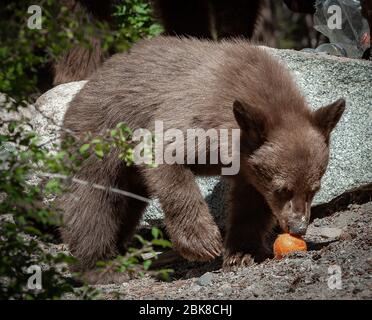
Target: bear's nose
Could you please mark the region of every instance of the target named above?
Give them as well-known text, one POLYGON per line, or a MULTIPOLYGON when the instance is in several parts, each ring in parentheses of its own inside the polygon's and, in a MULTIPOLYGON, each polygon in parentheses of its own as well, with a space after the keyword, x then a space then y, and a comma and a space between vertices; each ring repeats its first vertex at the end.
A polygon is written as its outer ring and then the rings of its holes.
POLYGON ((305 235, 308 226, 306 222, 304 222, 300 221, 302 222, 290 223, 289 226, 289 232, 294 235, 300 235, 298 236, 305 235))

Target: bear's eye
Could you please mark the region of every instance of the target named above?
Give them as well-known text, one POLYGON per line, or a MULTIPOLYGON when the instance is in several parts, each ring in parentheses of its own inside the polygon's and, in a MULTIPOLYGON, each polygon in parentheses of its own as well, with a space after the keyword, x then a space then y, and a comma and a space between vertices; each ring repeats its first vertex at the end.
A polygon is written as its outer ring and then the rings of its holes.
POLYGON ((292 198, 293 196, 293 191, 286 187, 282 187, 282 188, 276 190, 275 192, 278 197, 282 200, 288 200, 292 198))

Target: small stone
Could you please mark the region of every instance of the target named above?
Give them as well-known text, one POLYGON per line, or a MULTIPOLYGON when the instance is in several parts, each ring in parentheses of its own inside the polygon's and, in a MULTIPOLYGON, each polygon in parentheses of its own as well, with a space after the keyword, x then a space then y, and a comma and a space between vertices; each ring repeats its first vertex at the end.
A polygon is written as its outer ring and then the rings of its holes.
POLYGON ((338 228, 324 227, 315 227, 310 229, 309 230, 308 235, 311 236, 321 237, 329 239, 339 239, 342 233, 342 229, 338 228))
POLYGON ((220 289, 221 293, 223 293, 223 295, 227 295, 231 294, 233 290, 232 289, 230 285, 229 284, 225 284, 221 286, 220 289))
POLYGON ((320 236, 327 238, 340 238, 340 237, 342 233, 342 229, 338 228, 323 227, 325 228, 321 228, 320 232, 320 236))
POLYGON ((196 284, 195 284, 191 287, 191 291, 196 292, 200 291, 201 287, 200 285, 196 284))
POLYGON ((368 258, 366 261, 369 265, 370 266, 372 267, 372 258, 368 258))
POLYGON ((14 218, 12 214, 4 214, 0 216, 0 223, 14 223, 14 218))
POLYGON ((364 290, 359 293, 360 297, 368 299, 372 299, 372 294, 370 290, 364 290))
POLYGON ((247 290, 251 291, 254 297, 258 297, 263 295, 264 294, 264 290, 260 287, 259 287, 256 285, 252 285, 248 287, 247 290))
POLYGON ((352 217, 350 215, 342 214, 334 219, 334 222, 337 227, 343 228, 348 226, 350 222, 352 217))
POLYGON ((253 291, 253 295, 256 297, 262 296, 264 293, 264 291, 260 288, 255 288, 253 291))
POLYGON ((354 295, 359 294, 362 290, 359 288, 354 288, 352 291, 352 292, 354 295))
POLYGON ((197 279, 196 283, 201 286, 207 286, 212 283, 213 274, 209 272, 207 272, 197 279))
POLYGON ((314 252, 312 256, 313 260, 316 261, 320 259, 321 257, 321 256, 318 252, 314 252))
POLYGON ((353 239, 352 235, 348 232, 344 231, 343 231, 341 235, 340 239, 344 241, 348 241, 353 239))
POLYGON ((321 223, 320 219, 316 219, 313 221, 313 225, 316 227, 318 227, 322 224, 321 223))

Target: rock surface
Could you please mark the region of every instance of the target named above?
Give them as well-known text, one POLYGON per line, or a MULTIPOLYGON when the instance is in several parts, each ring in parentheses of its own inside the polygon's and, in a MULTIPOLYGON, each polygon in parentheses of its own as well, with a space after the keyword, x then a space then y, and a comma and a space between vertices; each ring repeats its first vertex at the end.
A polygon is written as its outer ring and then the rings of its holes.
MULTIPOLYGON (((272 53, 280 58, 293 72, 299 86, 304 93, 310 105, 315 109, 342 97, 347 101, 346 111, 331 138, 331 155, 328 169, 323 179, 321 189, 314 200, 314 205, 326 203, 345 192, 372 182, 372 135, 371 131, 372 117, 372 63, 364 61, 330 57, 298 52, 290 50, 269 49, 272 53)), ((60 85, 41 96, 36 103, 36 108, 51 118, 60 125, 65 110, 73 96, 83 87, 85 81, 60 85)), ((225 209, 224 197, 227 186, 217 177, 210 178, 197 178, 200 188, 218 222, 223 220, 225 209)), ((56 135, 56 127, 51 124, 44 117, 37 113, 34 120, 41 135, 46 141, 56 135)), ((156 200, 148 208, 144 220, 145 225, 159 224, 164 216, 156 200)))
POLYGON ((38 132, 42 143, 49 141, 58 141, 60 127, 63 121, 64 115, 69 103, 72 99, 83 87, 87 81, 80 81, 60 85, 48 91, 38 98, 35 104, 35 117, 32 118, 31 121, 35 128, 38 132))

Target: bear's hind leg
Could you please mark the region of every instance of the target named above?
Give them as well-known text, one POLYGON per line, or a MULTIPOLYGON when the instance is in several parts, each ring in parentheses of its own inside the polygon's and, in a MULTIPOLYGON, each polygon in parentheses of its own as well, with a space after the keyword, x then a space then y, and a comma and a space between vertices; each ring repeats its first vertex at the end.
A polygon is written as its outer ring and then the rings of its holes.
MULTIPOLYGON (((128 185, 127 181, 128 173, 123 164, 118 160, 117 155, 112 155, 102 161, 92 157, 86 160, 76 176, 79 181, 73 180, 68 192, 60 198, 60 205, 63 210, 63 224, 61 230, 64 242, 68 244, 71 253, 78 261, 72 270, 89 274, 93 274, 96 268, 96 262, 114 259, 119 253, 119 241, 123 231, 131 235, 135 229, 142 211, 125 220, 129 204, 128 197, 113 191, 112 187, 127 190, 128 185), (122 225, 126 226, 125 231, 122 225)), ((87 281, 97 283, 97 279, 87 281)), ((103 282, 110 282, 108 279, 103 282)))

